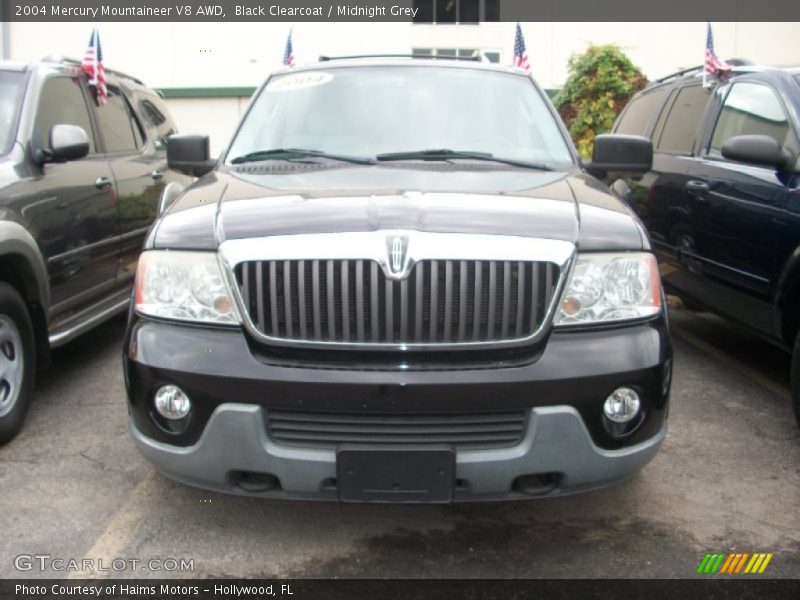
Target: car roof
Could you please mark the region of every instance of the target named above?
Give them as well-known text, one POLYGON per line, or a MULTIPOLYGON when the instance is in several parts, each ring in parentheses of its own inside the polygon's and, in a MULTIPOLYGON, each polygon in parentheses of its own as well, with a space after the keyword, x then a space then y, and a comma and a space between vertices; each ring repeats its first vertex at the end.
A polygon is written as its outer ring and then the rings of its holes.
MULTIPOLYGON (((735 77, 745 75, 758 75, 768 78, 784 79, 788 77, 793 77, 800 73, 800 67, 782 67, 751 65, 738 65, 731 68, 731 77, 735 77)), ((702 66, 683 70, 678 72, 653 81, 646 86, 639 94, 674 85, 681 85, 701 81, 703 76, 702 66)))
POLYGON ((529 72, 521 68, 493 63, 487 61, 443 58, 394 56, 355 56, 353 57, 321 57, 321 61, 294 67, 286 67, 272 73, 275 75, 310 71, 358 67, 383 67, 410 66, 422 68, 440 68, 444 67, 506 73, 526 76, 530 76, 529 72))
MULTIPOLYGON (((31 71, 38 69, 43 69, 53 71, 66 71, 73 72, 80 67, 80 61, 71 58, 58 56, 48 56, 40 61, 22 62, 18 61, 0 60, 0 70, 7 70, 20 72, 31 71)), ((137 78, 114 69, 110 69, 106 68, 105 72, 113 78, 126 80, 128 83, 132 82, 142 86, 146 86, 143 82, 137 78)))

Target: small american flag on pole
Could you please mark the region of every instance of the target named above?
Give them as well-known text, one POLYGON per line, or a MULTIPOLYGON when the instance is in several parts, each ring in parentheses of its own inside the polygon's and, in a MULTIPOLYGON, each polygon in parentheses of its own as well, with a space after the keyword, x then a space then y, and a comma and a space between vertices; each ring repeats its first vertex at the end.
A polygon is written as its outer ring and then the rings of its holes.
POLYGON ((82 71, 87 75, 89 84, 94 87, 95 98, 98 105, 104 104, 107 100, 108 96, 102 50, 98 30, 93 28, 89 43, 84 55, 81 66, 82 71))
POLYGON ((290 28, 286 42, 283 58, 283 64, 286 66, 293 67, 295 59, 294 58, 292 40, 292 31, 290 28))
POLYGON ((530 69, 525 43, 520 24, 517 22, 514 46, 514 54, 513 65, 529 71, 530 69))
POLYGON ((707 35, 704 62, 703 81, 703 85, 707 87, 711 84, 710 77, 717 77, 730 71, 730 66, 722 60, 717 57, 714 51, 714 45, 712 29, 710 23, 707 23, 707 35))

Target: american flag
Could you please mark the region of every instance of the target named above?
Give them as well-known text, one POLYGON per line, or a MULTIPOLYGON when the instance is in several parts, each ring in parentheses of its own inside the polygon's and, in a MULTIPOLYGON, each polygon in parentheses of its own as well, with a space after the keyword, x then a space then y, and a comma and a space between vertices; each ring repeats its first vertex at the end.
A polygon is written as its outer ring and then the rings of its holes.
POLYGON ((520 24, 517 22, 514 46, 514 54, 513 65, 522 68, 526 70, 530 70, 526 48, 520 24))
POLYGON ((286 42, 283 58, 283 64, 290 67, 294 67, 294 58, 292 42, 292 30, 290 29, 286 42))
POLYGON ((708 84, 708 76, 717 76, 730 71, 730 66, 722 60, 717 57, 714 51, 714 45, 712 29, 710 23, 707 23, 707 34, 703 76, 704 84, 708 84))
POLYGON ((95 98, 98 105, 104 104, 107 100, 108 96, 102 50, 99 35, 97 29, 93 29, 88 46, 85 52, 81 66, 82 71, 87 75, 89 84, 95 89, 95 98))

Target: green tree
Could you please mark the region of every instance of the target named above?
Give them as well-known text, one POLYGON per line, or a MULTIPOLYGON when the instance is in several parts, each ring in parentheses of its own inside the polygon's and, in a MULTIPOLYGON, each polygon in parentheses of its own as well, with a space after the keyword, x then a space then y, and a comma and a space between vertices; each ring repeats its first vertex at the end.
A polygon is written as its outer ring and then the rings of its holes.
POLYGON ((584 53, 572 56, 569 60, 568 67, 569 75, 566 82, 552 100, 566 124, 573 139, 582 157, 587 158, 591 156, 594 138, 598 135, 609 131, 619 113, 631 97, 645 86, 647 81, 642 73, 616 45, 591 45, 584 53))

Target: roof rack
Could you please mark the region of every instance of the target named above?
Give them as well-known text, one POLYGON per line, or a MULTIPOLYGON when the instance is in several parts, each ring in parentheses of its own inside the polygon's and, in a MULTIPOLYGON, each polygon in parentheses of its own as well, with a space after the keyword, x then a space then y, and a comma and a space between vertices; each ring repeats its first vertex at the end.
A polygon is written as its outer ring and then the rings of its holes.
POLYGON ((475 62, 481 62, 482 59, 480 55, 472 56, 450 56, 428 55, 402 54, 367 54, 365 55, 331 56, 322 55, 318 58, 320 62, 325 62, 337 60, 345 60, 371 58, 403 58, 416 59, 439 60, 455 60, 475 62))
POLYGON ((664 82, 691 73, 702 72, 704 65, 699 65, 692 67, 683 69, 670 74, 660 78, 652 81, 649 85, 652 85, 664 82))
MULTIPOLYGON (((42 62, 50 62, 79 67, 83 64, 77 59, 55 55, 48 55, 42 59, 42 62)), ((105 71, 110 74, 126 78, 144 86, 145 84, 139 79, 123 72, 117 70, 105 68, 105 71)))
MULTIPOLYGON (((701 73, 704 68, 704 64, 692 67, 686 68, 675 72, 655 80, 649 83, 647 87, 657 84, 692 73, 701 73)), ((726 61, 729 66, 734 70, 752 70, 747 67, 753 67, 753 63, 747 59, 737 58, 731 58, 726 61)))

